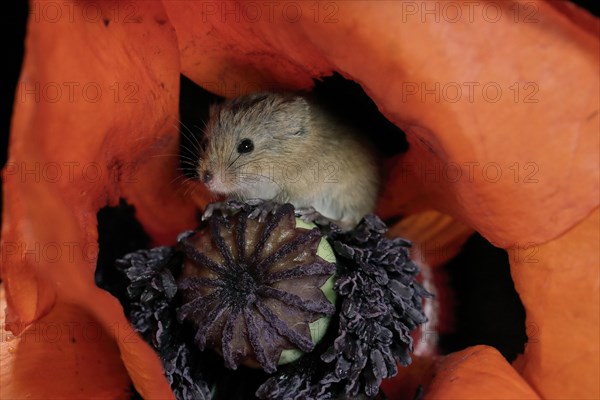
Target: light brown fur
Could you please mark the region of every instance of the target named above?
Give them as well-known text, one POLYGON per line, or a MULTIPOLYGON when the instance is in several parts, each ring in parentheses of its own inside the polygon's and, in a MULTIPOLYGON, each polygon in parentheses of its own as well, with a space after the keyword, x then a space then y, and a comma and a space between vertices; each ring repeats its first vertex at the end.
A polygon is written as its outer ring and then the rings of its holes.
POLYGON ((220 105, 211 107, 210 115, 205 134, 205 151, 200 156, 197 172, 201 180, 207 170, 213 177, 204 182, 212 192, 243 200, 258 199, 292 203, 296 208, 312 207, 324 216, 348 227, 357 223, 361 217, 374 210, 379 188, 379 173, 374 149, 350 127, 336 119, 309 97, 291 94, 258 93, 227 101, 220 105), (248 153, 240 153, 236 150, 243 139, 251 139, 255 149, 248 153))

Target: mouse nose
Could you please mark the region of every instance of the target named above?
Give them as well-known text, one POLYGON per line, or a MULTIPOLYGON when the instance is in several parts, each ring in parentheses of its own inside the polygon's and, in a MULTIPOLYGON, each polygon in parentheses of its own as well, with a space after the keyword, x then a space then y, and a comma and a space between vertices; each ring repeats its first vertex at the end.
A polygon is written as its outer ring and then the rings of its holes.
POLYGON ((213 179, 213 175, 211 171, 207 170, 205 170, 202 174, 202 180, 204 183, 208 183, 213 179))

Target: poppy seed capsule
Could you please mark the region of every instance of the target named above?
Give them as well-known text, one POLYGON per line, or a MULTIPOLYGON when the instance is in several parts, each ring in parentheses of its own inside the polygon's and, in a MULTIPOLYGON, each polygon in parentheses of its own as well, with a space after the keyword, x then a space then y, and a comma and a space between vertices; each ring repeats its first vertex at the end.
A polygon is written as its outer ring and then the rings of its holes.
POLYGON ((183 304, 177 310, 178 320, 190 322, 196 331, 194 340, 200 349, 211 348, 223 355, 227 368, 236 369, 240 364, 261 368, 269 373, 276 372, 277 366, 297 360, 303 353, 312 351, 318 341, 323 337, 335 308, 334 275, 336 270, 335 259, 332 248, 315 225, 304 223, 295 217, 293 206, 287 204, 280 207, 263 222, 248 217, 248 212, 242 210, 233 216, 213 215, 204 228, 180 239, 178 244, 186 256, 177 286, 182 292, 183 304))

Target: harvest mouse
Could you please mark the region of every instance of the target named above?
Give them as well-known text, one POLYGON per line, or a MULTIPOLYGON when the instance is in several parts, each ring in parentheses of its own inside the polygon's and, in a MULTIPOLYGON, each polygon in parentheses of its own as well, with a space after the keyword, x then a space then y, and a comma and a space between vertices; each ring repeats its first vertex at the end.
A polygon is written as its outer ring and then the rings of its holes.
POLYGON ((354 129, 336 118, 309 96, 286 93, 257 93, 239 97, 211 107, 205 133, 204 144, 196 170, 199 178, 211 192, 239 200, 250 200, 255 199, 292 204, 307 219, 315 219, 318 214, 337 223, 341 228, 348 229, 356 225, 364 215, 373 211, 379 188, 379 173, 375 151, 354 129))

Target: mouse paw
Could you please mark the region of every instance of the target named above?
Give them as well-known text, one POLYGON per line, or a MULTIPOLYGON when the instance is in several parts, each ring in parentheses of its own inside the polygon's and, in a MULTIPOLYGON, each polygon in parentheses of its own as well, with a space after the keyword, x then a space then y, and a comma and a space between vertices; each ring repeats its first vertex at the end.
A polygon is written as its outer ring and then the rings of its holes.
POLYGON ((222 202, 217 202, 213 203, 209 203, 206 207, 202 215, 201 220, 204 221, 210 218, 216 210, 221 210, 221 208, 223 204, 222 202))
POLYGON ((312 207, 301 207, 295 209, 295 213, 305 222, 310 223, 314 223, 320 225, 328 226, 332 224, 337 222, 336 221, 326 217, 317 211, 312 207))
POLYGON ((271 203, 274 201, 270 200, 265 200, 257 198, 252 198, 254 199, 248 199, 244 202, 247 204, 251 206, 257 206, 262 205, 265 203, 271 203))
POLYGON ((254 206, 259 206, 250 213, 248 217, 251 219, 258 219, 259 222, 263 222, 270 213, 273 213, 279 208, 280 204, 274 201, 270 200, 255 199, 247 200, 247 204, 254 206))
POLYGON ((210 218, 215 212, 219 212, 223 215, 230 216, 234 214, 238 211, 246 208, 248 204, 235 200, 229 200, 224 202, 214 202, 207 205, 201 218, 203 222, 204 221, 210 218))

